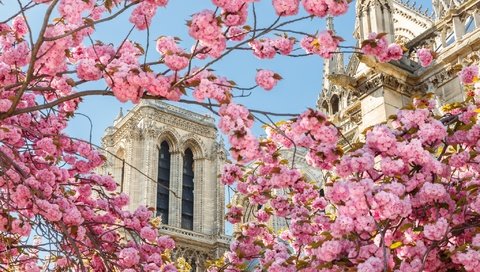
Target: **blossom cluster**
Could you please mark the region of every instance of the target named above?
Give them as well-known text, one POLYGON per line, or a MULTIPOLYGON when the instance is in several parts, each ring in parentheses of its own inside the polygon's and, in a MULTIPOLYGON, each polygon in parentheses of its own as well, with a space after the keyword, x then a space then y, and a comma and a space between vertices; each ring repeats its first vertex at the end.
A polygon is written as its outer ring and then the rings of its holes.
POLYGON ((404 52, 400 45, 395 43, 389 44, 385 33, 371 33, 368 37, 362 44, 362 52, 367 55, 375 56, 380 62, 388 62, 394 60, 398 60, 402 58, 404 52))
POLYGON ((332 54, 336 53, 339 44, 342 40, 339 36, 334 36, 332 31, 326 31, 319 33, 317 37, 309 36, 304 37, 301 42, 301 46, 307 53, 316 54, 324 58, 331 58, 332 54))
MULTIPOLYGON (((279 123, 267 130, 268 137, 260 143, 260 152, 258 160, 253 167, 242 168, 237 165, 228 165, 223 174, 224 183, 236 186, 237 193, 242 202, 258 207, 252 216, 234 209, 229 212, 230 221, 238 224, 234 242, 220 263, 235 272, 247 261, 256 267, 270 271, 341 271, 354 266, 358 271, 381 272, 385 269, 398 272, 414 271, 455 270, 476 271, 480 262, 480 233, 475 223, 480 210, 479 173, 480 150, 478 146, 480 131, 475 112, 474 100, 467 100, 463 106, 456 106, 443 118, 438 117, 435 102, 428 96, 414 99, 413 104, 403 109, 387 124, 376 125, 366 131, 365 140, 353 146, 344 155, 339 148, 339 131, 321 114, 309 109, 297 119, 279 123), (306 148, 307 163, 314 167, 331 170, 321 190, 318 183, 311 181, 282 156, 281 148, 306 148), (287 221, 288 228, 274 232, 268 227, 273 217, 287 221)), ((465 67, 459 75, 468 93, 477 83, 478 67, 465 67)))

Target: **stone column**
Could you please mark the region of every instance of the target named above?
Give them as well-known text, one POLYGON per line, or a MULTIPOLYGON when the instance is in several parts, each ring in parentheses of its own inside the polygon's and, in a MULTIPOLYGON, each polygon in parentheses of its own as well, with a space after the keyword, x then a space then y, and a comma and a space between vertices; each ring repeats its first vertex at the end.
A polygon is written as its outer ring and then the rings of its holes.
POLYGON ((193 219, 194 226, 193 230, 197 232, 203 233, 205 224, 208 224, 209 219, 204 212, 206 201, 212 201, 213 194, 214 192, 208 186, 207 182, 205 178, 205 167, 207 166, 207 162, 205 158, 195 158, 194 161, 194 221, 193 219))
POLYGON ((453 22, 453 27, 456 40, 457 41, 462 39, 465 33, 465 26, 460 17, 456 16, 452 18, 453 22))
POLYGON ((142 194, 141 195, 142 188, 141 190, 142 185, 138 178, 140 173, 139 174, 138 170, 142 171, 141 164, 142 158, 138 156, 139 152, 139 147, 141 150, 143 138, 140 132, 136 128, 132 128, 129 135, 127 137, 127 143, 125 149, 125 176, 124 191, 129 195, 130 199, 130 209, 134 210, 141 204, 142 194))
POLYGON ((181 227, 181 211, 182 197, 183 161, 183 157, 180 151, 176 150, 171 150, 170 180, 170 188, 169 213, 169 225, 176 227, 181 227))
POLYGON ((144 166, 144 172, 147 176, 142 177, 145 181, 145 190, 144 194, 146 205, 150 207, 156 207, 157 180, 158 162, 158 155, 156 139, 156 134, 157 134, 155 130, 150 129, 146 133, 143 149, 144 149, 144 158, 143 162, 144 166))

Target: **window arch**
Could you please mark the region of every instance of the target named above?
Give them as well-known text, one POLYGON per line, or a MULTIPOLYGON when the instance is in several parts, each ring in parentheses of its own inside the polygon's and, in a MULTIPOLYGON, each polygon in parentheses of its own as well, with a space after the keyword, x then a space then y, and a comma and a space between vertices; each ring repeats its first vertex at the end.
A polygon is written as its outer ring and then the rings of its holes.
POLYGON ((185 150, 183 165, 183 174, 182 197, 182 210, 181 227, 185 229, 193 230, 193 225, 194 203, 194 160, 192 150, 189 148, 185 150))
POLYGON ((339 110, 339 99, 337 95, 333 95, 331 99, 331 104, 332 114, 336 114, 339 110))
POLYGON ((163 141, 158 149, 159 150, 158 163, 157 193, 156 206, 156 211, 157 215, 160 215, 164 224, 168 224, 169 220, 169 200, 170 178, 170 169, 171 165, 170 160, 171 157, 169 144, 165 141, 163 141))

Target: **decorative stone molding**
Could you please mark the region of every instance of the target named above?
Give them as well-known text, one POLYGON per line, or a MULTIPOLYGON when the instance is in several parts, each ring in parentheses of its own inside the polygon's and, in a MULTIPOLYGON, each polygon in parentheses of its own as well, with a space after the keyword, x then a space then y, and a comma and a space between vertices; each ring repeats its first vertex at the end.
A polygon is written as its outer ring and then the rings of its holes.
POLYGON ((192 133, 189 133, 189 134, 182 136, 179 140, 181 147, 182 152, 184 152, 188 147, 192 150, 194 157, 194 159, 199 159, 208 157, 208 149, 205 144, 203 140, 198 136, 192 133))
POLYGON ((407 96, 411 96, 417 93, 423 93, 428 90, 428 86, 425 84, 420 84, 414 86, 401 81, 396 77, 380 73, 372 77, 359 84, 355 94, 360 97, 368 94, 383 86, 391 89, 407 96))
POLYGON ((179 140, 181 136, 176 131, 165 126, 161 126, 163 127, 159 127, 155 130, 157 134, 156 137, 156 141, 158 145, 165 141, 169 144, 170 151, 171 153, 180 152, 181 148, 180 149, 181 146, 179 140))

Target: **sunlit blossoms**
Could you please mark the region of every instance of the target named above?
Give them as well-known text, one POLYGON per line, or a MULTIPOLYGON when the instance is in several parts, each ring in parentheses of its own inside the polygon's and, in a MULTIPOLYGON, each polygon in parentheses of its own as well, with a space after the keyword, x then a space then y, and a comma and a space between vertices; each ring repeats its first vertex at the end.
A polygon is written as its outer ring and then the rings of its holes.
POLYGON ((371 33, 368 37, 362 44, 362 52, 367 55, 375 56, 380 62, 388 62, 394 60, 398 60, 402 58, 403 54, 403 50, 400 45, 395 43, 389 44, 386 37, 386 33, 381 33, 379 34, 375 33, 371 33))
POLYGON ((335 37, 331 31, 326 31, 319 33, 317 37, 308 36, 304 38, 301 42, 301 46, 304 48, 307 53, 317 54, 324 58, 330 58, 334 54, 337 49, 339 44, 342 40, 340 37, 336 36, 335 37))
MULTIPOLYGON (((323 116, 311 111, 305 113, 298 119, 277 125, 281 132, 268 128, 268 139, 261 143, 261 157, 252 171, 244 172, 241 178, 235 167, 224 172, 225 178, 237 185, 238 192, 251 203, 263 207, 254 217, 259 222, 264 221, 266 211, 277 217, 288 221, 289 228, 278 233, 271 232, 266 225, 251 223, 241 224, 241 231, 234 235, 239 244, 226 254, 221 264, 237 269, 243 263, 259 258, 262 269, 288 271, 318 271, 319 267, 326 268, 319 271, 340 271, 353 266, 360 271, 384 271, 385 266, 390 271, 429 271, 441 269, 475 271, 479 261, 480 235, 476 227, 477 214, 480 209, 480 197, 477 188, 479 152, 477 145, 480 138, 480 129, 469 105, 464 109, 455 109, 453 122, 448 122, 436 116, 435 103, 427 97, 414 100, 411 106, 401 110, 390 125, 377 125, 367 131, 365 140, 343 155, 334 155, 329 165, 327 153, 319 153, 329 145, 333 154, 340 154, 333 148, 338 142, 337 128, 329 126, 323 116), (324 197, 320 196, 318 187, 310 182, 295 169, 287 170, 288 162, 277 153, 279 145, 291 148, 294 144, 315 152, 315 156, 321 156, 319 160, 306 159, 309 164, 322 169, 334 169, 335 174, 327 177, 324 197), (287 250, 271 251, 279 240, 289 245, 287 250), (468 130, 456 130, 460 126, 469 126, 468 130), (257 248, 258 244, 263 244, 265 249, 257 248), (460 149, 458 153, 446 151, 460 149)), ((476 88, 478 68, 470 67, 461 71, 460 76, 469 91, 476 88)))
MULTIPOLYGON (((187 19, 187 41, 159 32, 154 23, 160 7, 167 6, 168 0, 145 0, 133 1, 35 0, 15 11, 0 23, 0 212, 0 268, 10 271, 175 271, 181 267, 171 257, 176 242, 161 233, 161 217, 155 217, 154 208, 143 206, 128 208, 129 198, 110 174, 98 174, 106 157, 90 143, 67 135, 66 129, 86 95, 114 96, 118 101, 138 103, 143 98, 176 101, 200 105, 218 115, 218 129, 228 137, 231 163, 222 168, 220 182, 236 190, 239 199, 255 208, 234 204, 227 207, 226 220, 238 225, 229 250, 208 268, 212 271, 244 271, 247 264, 260 271, 343 271, 354 268, 359 271, 414 271, 457 270, 476 271, 480 262, 480 236, 478 224, 480 210, 479 153, 480 126, 477 121, 480 92, 477 65, 466 67, 459 74, 468 98, 462 103, 446 105, 439 110, 431 97, 417 98, 385 124, 366 129, 363 141, 351 144, 329 117, 315 109, 306 109, 300 114, 283 114, 291 119, 275 123, 270 112, 250 109, 240 103, 255 87, 272 90, 282 77, 270 70, 260 70, 250 78, 251 88, 241 86, 215 70, 219 61, 239 51, 257 60, 315 55, 327 58, 341 52, 343 40, 332 31, 309 33, 288 28, 295 22, 345 14, 349 6, 348 0, 272 0, 270 11, 278 20, 265 26, 260 20, 267 17, 254 0, 214 0, 208 9, 195 11, 187 19), (298 160, 323 173, 322 180, 313 180, 298 168, 298 160), (112 41, 98 32, 108 22, 105 29, 126 34, 112 41), (265 124, 266 136, 258 138, 254 133, 255 120, 265 124), (289 226, 277 232, 268 227, 277 219, 289 226), (309 15, 302 18, 293 17, 305 12, 309 15), (35 21, 38 12, 44 20, 35 21), (121 20, 128 20, 126 30, 121 20)), ((404 58, 404 48, 399 44, 387 42, 386 34, 373 34, 360 47, 350 46, 356 53, 372 56, 382 63, 404 58)), ((419 63, 425 67, 433 62, 434 54, 426 48, 415 51, 419 63)))

